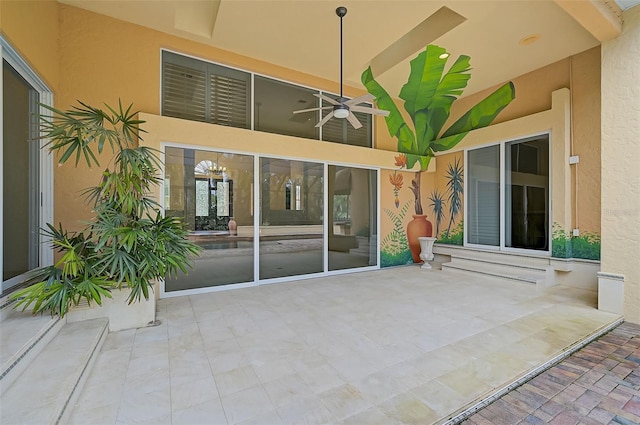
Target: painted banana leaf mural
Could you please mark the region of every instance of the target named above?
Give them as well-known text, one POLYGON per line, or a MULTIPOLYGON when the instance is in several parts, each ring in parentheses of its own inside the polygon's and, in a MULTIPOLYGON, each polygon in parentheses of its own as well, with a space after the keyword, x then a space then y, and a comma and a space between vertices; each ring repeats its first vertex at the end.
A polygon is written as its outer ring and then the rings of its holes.
POLYGON ((503 85, 473 107, 456 121, 447 130, 442 131, 449 116, 453 102, 461 96, 471 76, 470 56, 461 55, 445 73, 445 67, 449 57, 445 48, 429 44, 424 51, 411 61, 411 70, 407 83, 402 87, 399 96, 404 102, 404 108, 412 119, 413 129, 407 124, 390 95, 375 79, 370 67, 363 73, 361 79, 368 92, 375 96, 378 108, 390 111, 389 115, 385 118, 390 135, 398 139, 398 152, 405 153, 407 157, 406 168, 411 169, 419 161, 421 171, 426 170, 435 152, 445 151, 454 147, 472 130, 484 127, 490 124, 496 117, 515 97, 514 83, 509 82, 503 85))

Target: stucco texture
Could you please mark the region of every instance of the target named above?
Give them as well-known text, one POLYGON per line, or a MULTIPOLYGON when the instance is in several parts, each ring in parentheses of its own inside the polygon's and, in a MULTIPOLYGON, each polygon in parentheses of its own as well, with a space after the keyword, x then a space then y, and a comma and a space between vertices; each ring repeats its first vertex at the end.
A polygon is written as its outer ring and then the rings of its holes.
POLYGON ((637 265, 640 251, 640 165, 640 146, 638 135, 640 127, 640 38, 640 6, 636 6, 624 12, 624 22, 621 36, 602 45, 602 187, 602 251, 601 272, 617 274, 624 276, 624 317, 631 322, 640 323, 640 270, 637 265))

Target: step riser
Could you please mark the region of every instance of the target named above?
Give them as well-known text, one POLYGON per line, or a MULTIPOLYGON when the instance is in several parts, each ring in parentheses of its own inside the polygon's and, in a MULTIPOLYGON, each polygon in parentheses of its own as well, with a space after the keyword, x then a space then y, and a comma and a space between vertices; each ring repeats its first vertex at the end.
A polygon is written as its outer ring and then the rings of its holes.
POLYGON ((461 268, 466 268, 472 270, 478 268, 489 271, 495 271, 508 274, 517 275, 538 275, 544 278, 546 272, 546 268, 531 267, 525 266, 518 266, 511 264, 505 264, 490 262, 486 262, 481 260, 461 258, 452 258, 451 264, 461 268))
POLYGON ((494 251, 487 251, 458 247, 448 247, 437 244, 434 248, 434 253, 438 254, 449 255, 452 259, 457 258, 480 260, 484 260, 497 263, 538 268, 543 269, 550 265, 550 261, 549 257, 538 257, 519 254, 494 251))
POLYGON ((483 271, 476 269, 470 269, 462 267, 457 266, 452 263, 446 263, 442 265, 442 271, 448 271, 452 270, 470 275, 483 275, 502 278, 505 279, 521 283, 537 285, 544 285, 544 279, 524 278, 503 273, 491 271, 483 271))

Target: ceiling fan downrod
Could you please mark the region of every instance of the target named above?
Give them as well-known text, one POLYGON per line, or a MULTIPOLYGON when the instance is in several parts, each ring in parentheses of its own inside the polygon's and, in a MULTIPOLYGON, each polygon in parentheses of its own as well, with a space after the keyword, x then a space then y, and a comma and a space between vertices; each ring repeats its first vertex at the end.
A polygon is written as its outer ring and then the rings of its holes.
POLYGON ((343 99, 343 24, 343 18, 347 12, 347 7, 341 6, 336 9, 336 13, 340 20, 340 98, 343 99))

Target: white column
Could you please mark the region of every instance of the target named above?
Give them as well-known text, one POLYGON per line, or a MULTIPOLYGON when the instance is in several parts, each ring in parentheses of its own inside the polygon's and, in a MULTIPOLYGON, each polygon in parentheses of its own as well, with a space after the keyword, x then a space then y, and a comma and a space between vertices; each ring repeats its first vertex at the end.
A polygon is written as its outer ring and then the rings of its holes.
POLYGON ((638 254, 640 250, 640 142, 640 5, 624 11, 622 34, 617 38, 602 44, 602 104, 601 154, 602 174, 601 217, 601 272, 599 276, 599 298, 602 302, 599 307, 621 313, 631 322, 640 323, 640 269, 638 265, 638 254))

